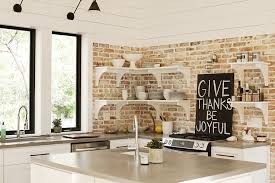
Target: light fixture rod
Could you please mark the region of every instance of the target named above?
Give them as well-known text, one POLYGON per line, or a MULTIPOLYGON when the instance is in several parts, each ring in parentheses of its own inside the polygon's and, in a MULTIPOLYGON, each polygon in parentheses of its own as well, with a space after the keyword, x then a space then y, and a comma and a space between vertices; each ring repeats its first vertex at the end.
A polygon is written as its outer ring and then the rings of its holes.
MULTIPOLYGON (((74 12, 75 15, 75 13, 80 5, 80 4, 82 0, 80 0, 74 12)), ((24 0, 22 0, 22 1, 23 1, 24 0)))
POLYGON ((21 0, 20 4, 21 6, 24 0, 21 0))

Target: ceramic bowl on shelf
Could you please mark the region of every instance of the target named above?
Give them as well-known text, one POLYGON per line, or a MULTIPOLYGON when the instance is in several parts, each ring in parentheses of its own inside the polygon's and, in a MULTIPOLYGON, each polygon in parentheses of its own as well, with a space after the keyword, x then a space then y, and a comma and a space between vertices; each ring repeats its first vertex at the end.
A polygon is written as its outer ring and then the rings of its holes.
POLYGON ((164 91, 153 91, 155 92, 150 92, 149 95, 149 99, 152 100, 163 100, 164 99, 163 92, 164 91))
POLYGON ((138 92, 136 97, 137 97, 138 100, 147 100, 148 98, 148 93, 144 92, 138 92))
POLYGON ((169 100, 184 100, 186 97, 185 92, 173 91, 169 93, 169 100))
POLYGON ((122 67, 124 65, 125 61, 125 59, 113 59, 112 61, 112 65, 115 67, 122 67))
POLYGON ((170 100, 170 93, 176 91, 172 89, 164 89, 163 91, 163 95, 166 100, 170 100))
POLYGON ((141 54, 123 54, 123 57, 125 60, 130 62, 130 68, 136 68, 136 62, 142 59, 143 55, 141 54))
POLYGON ((136 98, 138 94, 140 92, 145 92, 145 86, 136 86, 135 88, 136 98))

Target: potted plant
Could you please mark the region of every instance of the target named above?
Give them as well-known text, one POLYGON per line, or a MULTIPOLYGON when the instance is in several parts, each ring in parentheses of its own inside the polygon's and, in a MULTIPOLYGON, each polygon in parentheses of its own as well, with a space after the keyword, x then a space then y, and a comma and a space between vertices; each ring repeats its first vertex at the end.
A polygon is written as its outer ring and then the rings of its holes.
POLYGON ((61 119, 54 119, 54 121, 52 122, 54 126, 53 128, 53 132, 56 133, 61 133, 62 131, 62 124, 61 119))
POLYGON ((156 139, 152 139, 152 141, 147 144, 147 146, 149 149, 149 161, 152 163, 162 163, 163 161, 163 142, 162 144, 161 139, 155 138, 156 139))

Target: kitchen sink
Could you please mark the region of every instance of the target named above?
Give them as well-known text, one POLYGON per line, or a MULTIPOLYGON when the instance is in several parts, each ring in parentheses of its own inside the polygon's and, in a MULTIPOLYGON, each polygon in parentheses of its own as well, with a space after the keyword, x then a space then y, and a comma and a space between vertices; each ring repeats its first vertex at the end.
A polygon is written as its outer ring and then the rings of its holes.
POLYGON ((50 140, 54 138, 50 136, 35 136, 33 137, 24 137, 17 139, 19 138, 10 138, 6 139, 5 143, 21 142, 30 142, 37 141, 50 140))
MULTIPOLYGON (((122 154, 134 156, 135 155, 135 151, 129 151, 121 153, 122 154)), ((140 152, 138 153, 142 156, 148 156, 148 153, 144 152, 140 152)))

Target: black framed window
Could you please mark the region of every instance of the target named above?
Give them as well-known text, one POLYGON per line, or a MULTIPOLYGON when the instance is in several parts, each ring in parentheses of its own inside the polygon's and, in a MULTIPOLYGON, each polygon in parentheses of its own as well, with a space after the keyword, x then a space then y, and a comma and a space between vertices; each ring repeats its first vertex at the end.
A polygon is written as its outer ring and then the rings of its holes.
POLYGON ((52 37, 52 85, 51 90, 52 92, 51 96, 52 100, 52 116, 51 114, 52 121, 55 119, 61 119, 62 123, 62 131, 81 131, 81 35, 65 33, 57 32, 53 32, 52 37))
POLYGON ((9 135, 15 134, 17 130, 18 115, 18 111, 21 106, 25 106, 27 109, 27 115, 25 111, 21 111, 20 119, 20 128, 21 130, 25 129, 27 134, 31 134, 35 132, 34 112, 35 108, 34 106, 35 104, 35 30, 33 29, 9 26, 4 25, 0 25, 0 104, 0 122, 5 122, 7 133, 9 135))

